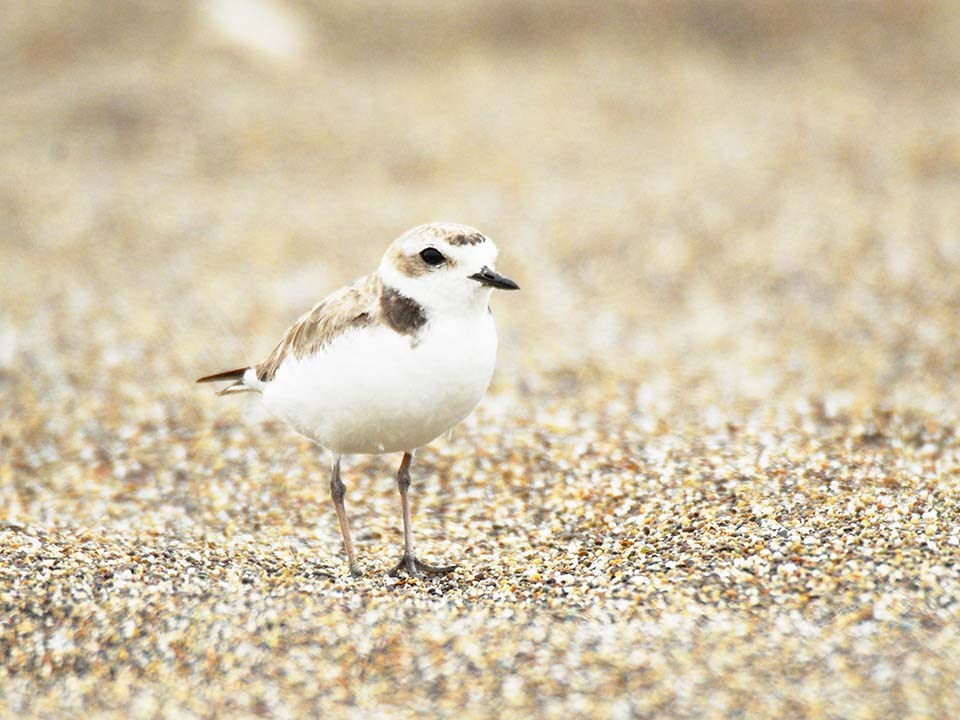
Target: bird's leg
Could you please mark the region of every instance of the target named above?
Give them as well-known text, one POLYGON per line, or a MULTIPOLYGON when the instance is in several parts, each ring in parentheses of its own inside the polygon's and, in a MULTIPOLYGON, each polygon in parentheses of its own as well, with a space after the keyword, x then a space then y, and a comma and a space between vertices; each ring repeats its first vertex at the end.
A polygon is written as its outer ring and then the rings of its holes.
POLYGON ((351 575, 357 576, 360 574, 356 561, 344 505, 345 486, 340 477, 340 468, 341 456, 338 454, 334 456, 330 484, 331 497, 334 503, 339 522, 340 529, 344 545, 348 558, 351 575))
POLYGON ((405 571, 412 577, 422 580, 424 575, 441 575, 449 573, 456 569, 457 565, 445 566, 441 567, 429 565, 418 560, 414 554, 410 509, 408 498, 408 490, 411 483, 409 468, 412 457, 411 453, 405 452, 402 459, 397 475, 398 488, 400 493, 403 519, 405 548, 403 556, 399 562, 390 572, 390 576, 397 576, 401 571, 405 571))

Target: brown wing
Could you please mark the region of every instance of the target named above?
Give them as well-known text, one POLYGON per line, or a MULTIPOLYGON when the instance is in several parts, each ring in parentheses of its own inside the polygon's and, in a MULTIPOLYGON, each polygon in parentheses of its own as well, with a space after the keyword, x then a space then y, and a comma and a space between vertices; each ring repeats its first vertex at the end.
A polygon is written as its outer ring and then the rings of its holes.
POLYGON ((380 304, 381 282, 378 275, 372 274, 333 293, 321 301, 289 328, 270 356, 256 367, 258 378, 264 382, 272 380, 281 363, 291 354, 296 358, 300 358, 317 350, 349 329, 366 326, 378 321, 380 304))

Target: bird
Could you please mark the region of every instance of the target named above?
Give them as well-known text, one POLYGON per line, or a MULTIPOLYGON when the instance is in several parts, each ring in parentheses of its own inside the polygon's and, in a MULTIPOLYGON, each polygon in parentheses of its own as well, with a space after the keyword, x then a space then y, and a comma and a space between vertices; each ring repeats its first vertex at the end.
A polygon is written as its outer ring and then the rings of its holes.
POLYGON ((451 573, 458 565, 430 565, 415 554, 408 493, 412 482, 410 468, 415 452, 463 421, 476 407, 489 386, 495 367, 499 339, 489 302, 494 289, 519 290, 518 284, 495 270, 498 251, 493 241, 473 227, 447 221, 415 226, 390 243, 375 271, 321 299, 289 328, 267 358, 258 364, 200 377, 196 383, 229 382, 218 394, 259 393, 267 410, 331 454, 329 487, 351 575, 361 575, 345 510, 346 487, 340 475, 343 455, 403 453, 396 475, 403 521, 404 549, 400 561, 388 572, 392 577, 404 572, 417 579, 451 573))

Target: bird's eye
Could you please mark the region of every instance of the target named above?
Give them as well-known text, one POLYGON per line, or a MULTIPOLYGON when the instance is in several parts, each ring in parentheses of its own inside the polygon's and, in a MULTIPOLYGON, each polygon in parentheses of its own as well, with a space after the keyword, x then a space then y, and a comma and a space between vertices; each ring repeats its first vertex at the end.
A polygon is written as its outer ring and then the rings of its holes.
POLYGON ((428 265, 433 266, 437 266, 441 264, 445 261, 445 256, 435 248, 429 247, 420 252, 421 259, 428 265))

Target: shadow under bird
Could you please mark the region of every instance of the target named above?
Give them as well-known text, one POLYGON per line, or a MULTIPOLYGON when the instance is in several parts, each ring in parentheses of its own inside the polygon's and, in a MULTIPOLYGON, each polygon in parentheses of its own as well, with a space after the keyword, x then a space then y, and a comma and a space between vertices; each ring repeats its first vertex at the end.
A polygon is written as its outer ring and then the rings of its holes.
POLYGON ((390 575, 404 571, 415 578, 450 573, 457 565, 433 566, 419 560, 414 552, 408 491, 411 483, 410 466, 414 452, 455 426, 474 410, 489 385, 496 362, 497 334, 489 303, 492 289, 517 290, 519 285, 494 270, 498 250, 492 241, 473 228, 451 223, 433 223, 413 228, 394 241, 383 256, 377 271, 327 296, 290 327, 271 354, 259 364, 202 377, 197 382, 231 381, 219 394, 259 392, 268 410, 287 421, 293 428, 332 453, 330 488, 351 573, 360 574, 344 506, 345 486, 339 474, 342 455, 403 452, 397 475, 404 529, 404 553, 390 575))

